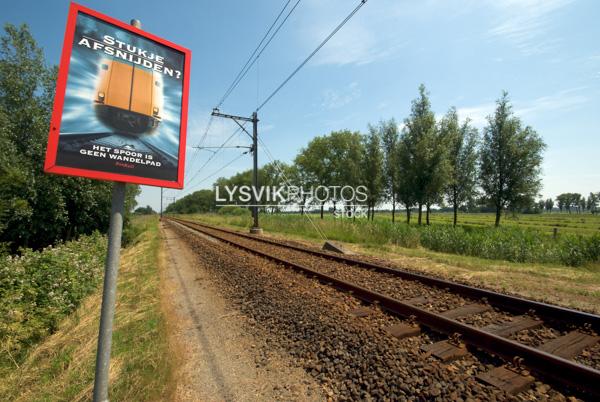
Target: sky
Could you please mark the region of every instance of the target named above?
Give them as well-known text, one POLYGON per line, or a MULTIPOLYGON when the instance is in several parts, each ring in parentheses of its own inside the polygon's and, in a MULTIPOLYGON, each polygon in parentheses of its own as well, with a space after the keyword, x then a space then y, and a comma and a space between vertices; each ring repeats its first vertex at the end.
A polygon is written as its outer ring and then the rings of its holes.
MULTIPOLYGON (((410 102, 417 96, 419 83, 426 84, 435 114, 440 117, 453 105, 461 118, 469 117, 478 128, 483 128, 503 90, 508 91, 515 113, 541 135, 547 146, 544 156, 542 197, 549 198, 564 192, 587 193, 600 190, 600 45, 600 2, 593 0, 370 0, 269 103, 260 110, 258 132, 272 157, 289 163, 313 137, 342 129, 366 131, 368 124, 394 117, 400 125, 410 112, 410 102)), ((165 205, 173 199, 212 185, 217 178, 251 168, 251 157, 238 148, 224 149, 206 163, 212 152, 195 149, 206 131, 209 116, 287 0, 158 1, 154 0, 89 1, 81 0, 81 4, 126 22, 133 18, 141 19, 144 30, 191 49, 192 57, 187 149, 186 187, 182 191, 164 190, 165 205)), ((247 116, 275 89, 361 0, 301 0, 293 13, 253 67, 220 108, 221 112, 247 116)), ((2 0, 2 23, 28 24, 51 65, 59 63, 69 2, 61 0, 15 1, 2 0)), ((214 118, 202 146, 218 146, 236 130, 235 122, 214 118)), ((138 204, 160 208, 160 189, 143 185, 138 204)), ((249 139, 244 133, 237 134, 228 145, 248 145, 249 139)), ((259 146, 259 165, 271 162, 265 150, 259 146)))

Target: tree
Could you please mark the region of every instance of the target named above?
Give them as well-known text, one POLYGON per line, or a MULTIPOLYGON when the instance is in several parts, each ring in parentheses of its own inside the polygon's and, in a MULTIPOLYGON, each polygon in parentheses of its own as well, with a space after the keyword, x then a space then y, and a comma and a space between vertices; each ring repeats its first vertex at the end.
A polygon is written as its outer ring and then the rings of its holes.
POLYGON ((457 222, 457 213, 460 206, 473 200, 476 194, 477 170, 477 165, 478 155, 477 151, 478 133, 476 128, 471 127, 468 118, 459 128, 458 116, 455 108, 452 108, 444 118, 441 123, 441 130, 448 140, 449 144, 448 160, 449 164, 449 179, 445 190, 446 198, 453 208, 453 225, 456 226, 457 222))
POLYGON ((155 212, 151 206, 147 205, 146 207, 139 207, 135 209, 134 214, 139 215, 152 215, 157 213, 155 212))
POLYGON ((568 213, 571 213, 571 210, 574 209, 579 212, 581 205, 581 199, 583 198, 581 194, 577 193, 562 193, 556 197, 558 204, 561 213, 564 207, 568 213))
POLYGON ((580 213, 584 213, 586 210, 586 200, 585 196, 583 196, 580 198, 579 205, 579 209, 580 213))
MULTIPOLYGON (((16 26, 7 23, 0 41, 0 242, 8 243, 13 253, 21 247, 41 248, 61 240, 68 240, 95 230, 106 230, 108 226, 111 198, 111 183, 73 177, 47 175, 42 172, 57 71, 55 67, 46 68, 43 55, 26 25, 16 26)), ((128 223, 128 214, 135 205, 135 197, 139 191, 139 186, 128 185, 126 193, 126 211, 125 222, 128 223)))
POLYGON ((566 203, 567 201, 565 196, 567 195, 565 194, 561 194, 556 197, 557 204, 560 212, 562 213, 563 209, 566 207, 566 203))
POLYGON ((514 116, 509 101, 508 95, 505 91, 498 100, 495 114, 488 117, 488 124, 485 128, 481 150, 480 165, 480 176, 481 186, 488 201, 495 207, 496 213, 495 226, 499 226, 502 211, 506 208, 514 209, 521 205, 527 205, 538 194, 541 184, 540 176, 541 172, 542 155, 545 145, 539 135, 529 126, 523 128, 520 119, 514 116))
MULTIPOLYGON (((295 162, 303 178, 313 186, 322 186, 337 187, 337 194, 329 194, 333 202, 335 211, 337 203, 341 198, 340 190, 344 186, 350 186, 355 188, 362 183, 361 160, 364 153, 361 133, 343 130, 331 132, 328 136, 316 137, 311 140, 306 148, 302 149, 299 155, 295 158, 295 162)), ((321 218, 323 215, 324 201, 321 205, 321 218)))
MULTIPOLYGON (((340 188, 340 192, 334 200, 334 210, 336 200, 342 199, 355 205, 354 199, 348 200, 348 193, 342 194, 344 186, 358 187, 362 181, 361 167, 360 164, 361 158, 364 153, 363 147, 362 136, 359 132, 352 132, 348 130, 330 132, 328 137, 329 151, 328 157, 330 158, 332 171, 331 184, 340 188)), ((347 213, 351 208, 346 205, 347 213)))
POLYGON ((598 202, 600 198, 600 192, 596 194, 597 193, 590 192, 590 193, 587 200, 587 208, 590 212, 595 213, 597 210, 598 206, 598 202))
POLYGON ((551 198, 549 198, 545 200, 545 209, 547 212, 551 212, 554 206, 554 200, 551 198))
POLYGON ((391 199, 392 203, 392 222, 395 222, 396 206, 399 182, 400 170, 399 172, 398 147, 399 136, 397 122, 393 119, 380 122, 378 127, 382 142, 384 163, 384 181, 385 191, 388 199, 391 199))
POLYGON ((407 141, 405 132, 403 132, 400 138, 397 148, 397 159, 399 175, 398 174, 397 191, 397 200, 404 204, 406 212, 406 223, 410 225, 411 215, 411 209, 415 204, 416 200, 414 186, 416 179, 410 172, 413 167, 413 157, 411 144, 407 141))
POLYGON ((381 140, 377 129, 373 126, 369 126, 369 134, 362 139, 364 152, 361 162, 362 184, 367 188, 367 216, 372 220, 374 219, 375 207, 383 197, 384 189, 384 179, 383 175, 384 157, 381 147, 381 140))
POLYGON ((542 213, 544 210, 546 201, 542 199, 541 199, 537 201, 536 208, 536 212, 542 213))
MULTIPOLYGON (((412 198, 418 207, 418 223, 422 224, 422 208, 424 204, 428 207, 441 199, 441 193, 446 181, 446 147, 439 142, 444 140, 437 129, 434 115, 425 86, 422 83, 419 87, 419 96, 412 101, 411 114, 405 121, 405 126, 401 138, 401 150, 404 154, 400 157, 403 174, 412 177, 410 185, 412 191, 412 198)), ((404 187, 410 184, 406 181, 404 187)))
MULTIPOLYGON (((297 169, 294 175, 297 182, 292 184, 307 188, 322 185, 327 186, 332 185, 333 179, 333 163, 329 141, 329 138, 325 136, 319 136, 312 139, 308 144, 306 148, 302 148, 300 152, 295 158, 294 163, 297 169)), ((320 206, 320 210, 321 219, 323 219, 324 201, 320 206)), ((304 205, 306 201, 305 196, 302 201, 302 209, 304 209, 304 205)))
POLYGON ((168 205, 164 213, 177 214, 183 214, 200 213, 215 212, 216 210, 215 192, 213 190, 203 189, 189 194, 178 200, 168 205))

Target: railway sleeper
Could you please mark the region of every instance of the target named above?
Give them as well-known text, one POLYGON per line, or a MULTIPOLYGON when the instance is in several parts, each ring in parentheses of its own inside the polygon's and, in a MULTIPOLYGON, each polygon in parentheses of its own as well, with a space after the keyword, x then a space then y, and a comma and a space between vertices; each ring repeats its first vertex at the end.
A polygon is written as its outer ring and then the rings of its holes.
POLYGON ((502 390, 508 394, 513 395, 517 394, 531 387, 534 381, 534 377, 533 377, 527 373, 510 366, 499 366, 488 371, 477 375, 476 378, 482 382, 502 390))

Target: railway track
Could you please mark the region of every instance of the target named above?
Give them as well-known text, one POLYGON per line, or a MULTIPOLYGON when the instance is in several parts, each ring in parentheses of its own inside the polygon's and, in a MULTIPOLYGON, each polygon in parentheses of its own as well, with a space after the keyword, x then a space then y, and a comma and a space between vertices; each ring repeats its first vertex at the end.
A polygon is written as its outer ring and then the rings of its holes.
MULTIPOLYGON (((398 324, 388 330, 391 335, 400 338, 419 334, 421 325, 446 335, 450 338, 428 346, 427 352, 447 362, 467 354, 470 346, 503 358, 508 363, 481 375, 480 380, 514 394, 527 387, 533 379, 529 374, 528 369, 544 378, 578 390, 588 395, 600 396, 600 372, 598 368, 575 361, 581 352, 597 343, 600 339, 596 334, 600 325, 600 316, 494 292, 349 257, 337 255, 189 221, 167 218, 173 221, 238 248, 278 263, 346 292, 368 304, 375 304, 392 314, 407 319, 408 323, 398 324), (534 331, 545 327, 559 327, 564 334, 536 343, 524 341, 515 336, 523 331, 534 331), (474 318, 483 315, 492 316, 479 321, 474 318), (506 319, 498 323, 498 317, 506 319)), ((354 312, 358 316, 370 313, 367 308, 354 312)))

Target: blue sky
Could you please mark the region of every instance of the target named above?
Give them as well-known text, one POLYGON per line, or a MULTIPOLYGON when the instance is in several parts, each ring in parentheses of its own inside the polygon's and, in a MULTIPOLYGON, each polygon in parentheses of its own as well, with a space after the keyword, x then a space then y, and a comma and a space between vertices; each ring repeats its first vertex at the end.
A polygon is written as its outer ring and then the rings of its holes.
MULTIPOLYGON (((430 92, 433 109, 440 117, 451 106, 456 106, 461 117, 470 117, 479 128, 483 126, 502 90, 508 91, 516 112, 526 124, 536 129, 548 145, 543 166, 543 197, 554 197, 559 193, 600 191, 600 24, 600 2, 592 0, 370 0, 359 12, 272 101, 260 111, 259 134, 275 158, 289 162, 311 138, 337 129, 366 130, 367 124, 393 117, 400 123, 407 116, 419 83, 424 83, 430 92)), ((196 145, 205 131, 208 116, 285 2, 281 0, 239 1, 136 1, 81 1, 84 5, 122 20, 141 19, 143 29, 192 49, 192 64, 188 132, 188 145, 196 145)), ((293 14, 250 72, 220 109, 227 113, 248 115, 316 46, 355 6, 360 0, 302 0, 293 14)), ((7 2, 3 8, 2 22, 27 23, 44 50, 49 63, 58 63, 69 3, 63 0, 7 2)), ((245 155, 225 169, 221 168, 242 152, 238 149, 223 150, 198 174, 197 170, 211 153, 188 149, 188 161, 195 159, 186 175, 196 177, 184 191, 165 191, 166 195, 179 197, 201 188, 208 188, 217 177, 230 175, 251 167, 251 156, 245 155)), ((204 145, 219 145, 235 130, 234 122, 215 119, 204 145)), ((138 202, 159 208, 159 189, 145 186, 138 202)), ((240 133, 230 144, 247 145, 247 137, 240 133)), ((259 164, 270 162, 263 150, 259 149, 259 164)))

